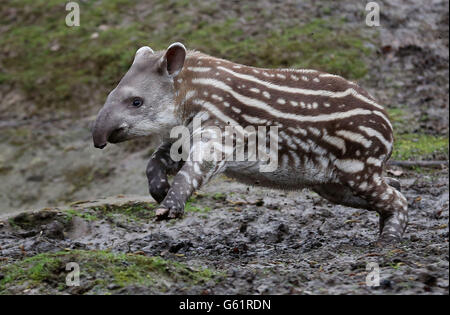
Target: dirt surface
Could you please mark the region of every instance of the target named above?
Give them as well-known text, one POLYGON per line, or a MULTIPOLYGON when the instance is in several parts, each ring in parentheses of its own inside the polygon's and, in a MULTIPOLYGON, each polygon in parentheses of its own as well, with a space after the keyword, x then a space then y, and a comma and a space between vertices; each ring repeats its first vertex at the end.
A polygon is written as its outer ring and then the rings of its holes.
POLYGON ((123 293, 136 294, 159 293, 216 294, 448 294, 448 229, 449 211, 448 170, 429 176, 402 179, 403 190, 409 201, 411 221, 402 243, 380 246, 376 244, 378 225, 377 215, 371 212, 332 205, 309 191, 287 193, 251 188, 220 178, 198 194, 190 203, 184 218, 167 222, 154 222, 154 204, 150 198, 128 197, 121 196, 91 203, 78 203, 68 209, 46 209, 33 213, 21 214, 0 224, 0 256, 3 266, 0 270, 0 279, 8 279, 4 283, 0 280, 0 292, 18 294, 29 293, 123 293), (75 288, 64 286, 65 268, 59 268, 60 281, 27 282, 28 278, 12 273, 11 266, 22 263, 25 257, 32 257, 38 254, 64 251, 68 255, 77 250, 107 250, 112 253, 161 257, 166 260, 179 262, 193 270, 211 269, 211 277, 196 283, 187 283, 169 278, 162 289, 156 290, 154 285, 122 284, 104 268, 97 268, 93 274, 83 270, 86 264, 81 255, 72 255, 69 261, 79 263, 81 271, 80 287, 75 288), (368 262, 376 262, 380 268, 380 286, 369 288, 366 284, 368 262), (92 284, 94 280, 110 280, 105 284, 92 284))
MULTIPOLYGON (((39 113, 37 103, 16 85, 0 85, 0 293, 12 294, 64 293, 75 294, 134 293, 139 294, 168 293, 219 294, 449 294, 449 195, 447 166, 431 169, 391 167, 388 174, 400 180, 410 208, 410 223, 403 242, 377 247, 378 219, 375 213, 333 205, 309 191, 285 192, 246 186, 221 177, 204 187, 190 202, 182 219, 166 222, 154 222, 154 201, 148 196, 145 167, 152 150, 152 139, 146 139, 107 147, 101 151, 93 148, 89 128, 101 104, 87 102, 88 108, 71 113, 66 110, 39 113), (70 287, 65 284, 67 262, 79 262, 82 280, 79 287, 70 287), (380 268, 380 287, 366 286, 368 262, 377 262, 380 268)), ((343 21, 345 34, 355 32, 367 38, 363 45, 372 52, 362 56, 368 73, 357 81, 389 109, 396 131, 396 158, 415 160, 422 159, 448 160, 449 61, 448 40, 448 1, 433 1, 427 6, 420 0, 398 1, 381 1, 381 27, 365 27, 364 4, 351 1, 258 1, 256 7, 242 5, 240 1, 223 0, 210 7, 205 1, 201 6, 188 5, 181 10, 175 4, 171 14, 198 17, 199 26, 231 19, 244 34, 232 39, 234 44, 247 38, 263 38, 267 30, 278 30, 314 19, 335 19, 343 21), (448 143, 439 150, 419 148, 441 136, 448 143)), ((146 1, 138 1, 137 10, 143 19, 154 9, 146 1)), ((240 61, 251 52, 229 57, 225 48, 221 57, 240 61)), ((174 19, 161 17, 155 32, 163 32, 165 23, 174 19)), ((95 100, 104 98, 105 92, 99 88, 103 96, 95 98, 96 90, 84 91, 95 100)), ((14 21, 14 10, 0 10, 14 21)), ((0 34, 10 28, 1 24, 0 34)), ((261 63, 275 59, 269 54, 261 63)), ((0 58, 0 72, 6 66, 0 58)), ((124 26, 134 19, 124 19, 124 26)), ((206 49, 211 45, 207 41, 202 47, 206 49)))

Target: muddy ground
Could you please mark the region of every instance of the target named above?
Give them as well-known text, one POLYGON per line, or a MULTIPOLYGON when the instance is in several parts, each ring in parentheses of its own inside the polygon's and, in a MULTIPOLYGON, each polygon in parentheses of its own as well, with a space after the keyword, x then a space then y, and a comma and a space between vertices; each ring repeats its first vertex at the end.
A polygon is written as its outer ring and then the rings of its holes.
POLYGON ((169 293, 198 294, 448 294, 448 236, 449 204, 448 171, 444 170, 431 175, 402 179, 403 189, 409 201, 411 220, 404 240, 397 244, 380 246, 376 244, 378 223, 376 213, 333 205, 308 191, 287 193, 246 187, 220 178, 197 194, 189 204, 184 219, 156 223, 151 198, 121 196, 93 202, 79 202, 66 209, 46 209, 33 213, 22 214, 0 223, 0 254, 2 258, 0 273, 0 292, 10 294, 100 293, 127 294, 169 293), (208 277, 198 280, 178 278, 187 271, 165 269, 153 275, 155 283, 142 282, 140 273, 128 275, 131 282, 121 280, 118 272, 109 270, 100 264, 93 270, 92 263, 101 260, 96 256, 87 261, 82 252, 87 251, 92 254, 99 250, 106 250, 114 255, 129 254, 118 259, 128 268, 139 269, 130 258, 137 256, 147 257, 159 256, 169 262, 178 261, 190 272, 208 271, 208 277), (80 264, 81 278, 79 288, 65 285, 66 272, 64 268, 69 261, 80 264), (370 287, 366 285, 368 262, 376 262, 380 268, 380 286, 370 287), (23 258, 42 254, 51 257, 53 252, 59 252, 55 269, 46 257, 41 260, 28 262, 23 258), (40 264, 46 265, 48 274, 40 269, 38 280, 29 272, 17 272, 17 266, 29 270, 40 264))
MULTIPOLYGON (((448 294, 449 257, 448 234, 449 210, 448 167, 410 169, 395 167, 389 169, 389 176, 397 177, 401 182, 410 206, 410 223, 403 242, 383 247, 377 246, 378 219, 375 213, 333 205, 308 190, 290 193, 246 186, 221 177, 204 187, 189 203, 183 219, 166 222, 154 222, 154 202, 148 195, 144 169, 152 150, 152 140, 148 139, 107 147, 101 151, 93 148, 89 128, 101 104, 87 102, 82 111, 41 111, 33 99, 15 85, 1 84, 0 93, 0 293, 9 294, 67 293, 72 294, 138 293, 251 294, 448 294), (81 270, 80 286, 67 286, 65 264, 77 261, 81 270), (368 287, 365 282, 368 262, 377 262, 380 268, 380 287, 368 287)), ((448 160, 448 63, 448 2, 434 1, 425 7, 422 1, 411 0, 403 2, 381 1, 381 28, 369 28, 364 25, 364 4, 351 1, 258 1, 257 8, 242 5, 239 1, 218 1, 214 7, 204 0, 201 6, 190 5, 177 12, 175 0, 171 14, 197 16, 202 25, 232 17, 249 38, 259 36, 270 28, 281 29, 312 19, 343 19, 345 31, 361 33, 369 39, 364 43, 372 52, 362 57, 368 67, 368 73, 357 81, 389 109, 398 136, 395 158, 409 160, 448 160), (437 137, 447 139, 444 148, 426 150, 419 146, 437 137)), ((139 1, 138 10, 144 15, 151 11, 146 1, 139 1)), ((84 92, 89 95, 101 92, 103 98, 106 92, 94 86, 84 92)), ((8 20, 15 21, 15 12, 1 9, 0 14, 7 13, 8 20)), ((226 50, 222 57, 239 61, 238 57, 227 55, 226 50)), ((0 34, 9 30, 0 24, 0 34)), ((0 58, 0 72, 6 66, 0 58)))

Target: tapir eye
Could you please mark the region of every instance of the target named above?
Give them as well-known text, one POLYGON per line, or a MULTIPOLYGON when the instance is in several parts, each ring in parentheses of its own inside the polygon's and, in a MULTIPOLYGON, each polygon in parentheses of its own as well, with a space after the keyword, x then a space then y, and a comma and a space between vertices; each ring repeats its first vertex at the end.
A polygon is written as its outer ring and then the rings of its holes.
POLYGON ((132 101, 132 105, 135 107, 139 107, 143 104, 143 100, 140 98, 134 98, 132 101))

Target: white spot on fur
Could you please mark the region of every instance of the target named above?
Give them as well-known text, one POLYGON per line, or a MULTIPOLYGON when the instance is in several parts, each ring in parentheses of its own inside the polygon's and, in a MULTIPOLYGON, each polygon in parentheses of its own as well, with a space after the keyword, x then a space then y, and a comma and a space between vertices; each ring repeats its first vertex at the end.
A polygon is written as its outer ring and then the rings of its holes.
POLYGON ((361 171, 364 169, 364 165, 365 164, 360 161, 352 159, 339 159, 334 161, 334 163, 338 169, 346 173, 356 173, 361 171))
POLYGON ((218 101, 223 101, 223 97, 219 96, 215 94, 213 94, 212 93, 211 98, 218 101))
POLYGON ((360 184, 359 189, 363 190, 363 191, 367 190, 368 184, 367 182, 364 182, 360 184))
POLYGON ((236 107, 232 106, 231 109, 235 112, 239 114, 240 112, 241 114, 241 109, 240 109, 236 107))
POLYGON ((207 72, 211 70, 211 67, 187 67, 188 70, 195 72, 207 72))
POLYGON ((250 123, 255 124, 264 124, 268 121, 265 119, 263 119, 256 117, 251 116, 244 114, 243 113, 242 118, 243 118, 250 123))
POLYGON ((375 165, 376 166, 380 166, 382 165, 382 161, 378 159, 371 157, 369 157, 366 162, 369 164, 375 165))

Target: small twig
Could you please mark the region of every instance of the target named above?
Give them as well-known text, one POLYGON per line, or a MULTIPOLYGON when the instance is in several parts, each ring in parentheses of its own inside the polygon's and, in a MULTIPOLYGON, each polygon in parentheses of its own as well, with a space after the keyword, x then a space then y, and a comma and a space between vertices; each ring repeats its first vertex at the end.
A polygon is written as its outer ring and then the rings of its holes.
POLYGON ((388 165, 391 166, 413 167, 419 166, 420 167, 436 167, 443 166, 447 165, 448 167, 449 161, 447 160, 427 161, 401 161, 391 160, 393 161, 388 161, 388 165))

